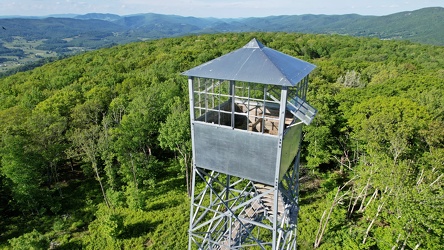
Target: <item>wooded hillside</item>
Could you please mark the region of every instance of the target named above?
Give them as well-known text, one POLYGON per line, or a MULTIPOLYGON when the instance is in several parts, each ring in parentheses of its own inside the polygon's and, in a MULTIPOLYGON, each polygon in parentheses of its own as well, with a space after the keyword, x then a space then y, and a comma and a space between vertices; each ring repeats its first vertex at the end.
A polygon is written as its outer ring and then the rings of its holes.
POLYGON ((0 30, 0 77, 11 75, 15 73, 32 69, 45 63, 83 52, 138 41, 183 36, 193 34, 206 34, 236 32, 297 32, 317 34, 337 34, 362 37, 370 37, 389 40, 407 40, 413 42, 444 46, 444 26, 442 21, 444 17, 444 7, 430 7, 412 11, 402 12, 384 16, 363 16, 355 14, 339 15, 291 15, 227 19, 217 18, 202 18, 150 13, 124 16, 109 14, 92 13, 84 15, 61 15, 64 17, 37 17, 5 18, 0 16, 1 29, 0 30))
POLYGON ((264 45, 315 64, 317 68, 311 76, 307 101, 319 111, 312 124, 304 129, 301 178, 301 193, 298 232, 298 249, 444 249, 444 47, 415 44, 407 41, 385 41, 336 35, 311 35, 291 33, 231 33, 226 34, 192 36, 135 43, 89 52, 47 64, 41 67, 0 79, 0 247, 18 249, 80 249, 123 249, 186 249, 189 205, 185 177, 185 168, 190 165, 190 145, 187 79, 181 72, 241 47, 253 38, 258 38, 264 45))

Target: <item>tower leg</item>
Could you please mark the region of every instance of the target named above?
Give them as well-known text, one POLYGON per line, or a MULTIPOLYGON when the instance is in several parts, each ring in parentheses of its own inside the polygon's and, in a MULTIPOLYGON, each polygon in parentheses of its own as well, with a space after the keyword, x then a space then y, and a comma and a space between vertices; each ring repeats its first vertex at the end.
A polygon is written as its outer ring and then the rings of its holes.
POLYGON ((299 153, 293 165, 285 175, 282 181, 275 187, 262 184, 253 181, 195 167, 193 173, 190 223, 189 236, 189 249, 247 249, 253 247, 260 249, 296 249, 296 237, 298 206, 299 153))

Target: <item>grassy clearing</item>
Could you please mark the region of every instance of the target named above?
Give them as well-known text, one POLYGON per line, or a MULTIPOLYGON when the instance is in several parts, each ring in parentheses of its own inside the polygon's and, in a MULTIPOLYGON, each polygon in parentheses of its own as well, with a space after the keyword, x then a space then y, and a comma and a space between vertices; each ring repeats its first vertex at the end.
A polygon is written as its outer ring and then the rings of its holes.
MULTIPOLYGON (((97 181, 92 178, 79 177, 68 181, 61 191, 64 197, 60 197, 62 205, 60 211, 56 214, 40 216, 15 214, 0 222, 0 249, 10 249, 15 247, 19 244, 25 247, 29 247, 41 244, 45 246, 49 245, 58 249, 103 249, 104 246, 119 249, 185 249, 187 245, 187 232, 189 221, 189 199, 186 194, 186 190, 183 176, 176 174, 160 179, 154 187, 145 193, 146 198, 144 207, 138 210, 124 206, 112 208, 106 207, 102 202, 103 198, 99 190, 97 181), (118 225, 113 224, 118 217, 118 225)), ((177 171, 170 167, 166 172, 177 171)))

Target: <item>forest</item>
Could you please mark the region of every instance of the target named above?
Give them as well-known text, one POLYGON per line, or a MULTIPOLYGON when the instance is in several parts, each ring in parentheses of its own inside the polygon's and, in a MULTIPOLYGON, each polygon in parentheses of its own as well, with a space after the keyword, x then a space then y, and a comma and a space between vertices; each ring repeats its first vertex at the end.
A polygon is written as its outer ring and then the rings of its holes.
POLYGON ((188 244, 189 207, 186 174, 190 167, 191 151, 187 79, 181 72, 239 48, 255 37, 266 46, 314 64, 318 67, 311 73, 307 101, 319 111, 311 125, 304 127, 300 180, 300 207, 298 223, 298 249, 444 249, 444 58, 444 47, 419 44, 407 41, 394 41, 339 35, 322 35, 274 32, 254 32, 187 36, 131 43, 92 51, 51 62, 31 70, 0 78, 0 249, 186 249, 188 244))
POLYGON ((56 60, 63 57, 92 50, 126 44, 132 42, 190 35, 235 32, 276 32, 349 35, 359 37, 370 37, 388 40, 407 40, 412 42, 442 46, 444 42, 444 26, 440 23, 444 16, 444 7, 430 7, 412 11, 396 13, 384 16, 363 16, 355 14, 337 15, 285 15, 277 16, 221 19, 217 18, 203 18, 188 16, 168 15, 151 13, 122 16, 111 14, 91 13, 83 15, 63 15, 59 17, 0 17, 1 26, 0 35, 0 77, 6 76, 31 69, 50 60, 56 60))

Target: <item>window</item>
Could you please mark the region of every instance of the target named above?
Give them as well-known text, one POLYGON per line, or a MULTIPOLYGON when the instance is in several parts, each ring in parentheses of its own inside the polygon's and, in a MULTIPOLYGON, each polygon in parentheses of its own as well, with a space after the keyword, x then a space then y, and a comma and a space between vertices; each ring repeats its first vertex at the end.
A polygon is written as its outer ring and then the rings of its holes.
MULTIPOLYGON (((227 126, 233 129, 238 129, 261 133, 265 133, 274 135, 278 134, 279 115, 281 92, 281 87, 279 86, 252 83, 200 78, 194 78, 193 83, 194 107, 194 113, 196 121, 208 123, 221 126, 227 126)), ((287 112, 285 121, 286 125, 290 124, 293 119, 292 113, 287 112)))

